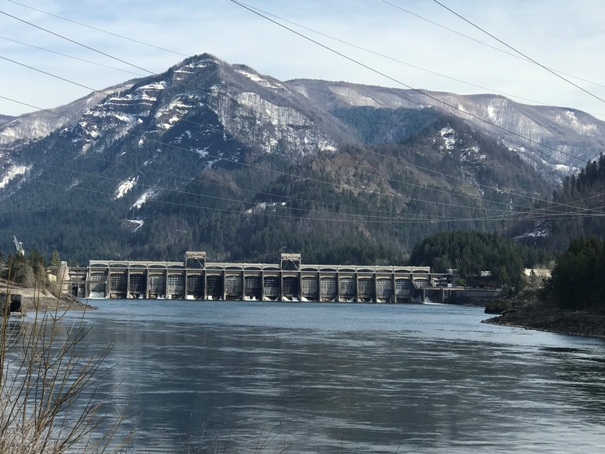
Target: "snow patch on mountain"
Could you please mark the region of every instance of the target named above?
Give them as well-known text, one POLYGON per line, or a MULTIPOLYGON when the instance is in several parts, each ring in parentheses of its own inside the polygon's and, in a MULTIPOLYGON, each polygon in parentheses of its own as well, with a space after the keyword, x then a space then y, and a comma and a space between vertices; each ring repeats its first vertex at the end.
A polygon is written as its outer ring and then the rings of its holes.
POLYGON ((514 239, 518 241, 529 238, 543 238, 549 236, 550 232, 550 227, 545 223, 540 221, 535 223, 534 229, 517 236, 514 239))
POLYGON ((331 87, 331 91, 338 95, 344 102, 351 106, 359 107, 363 106, 372 107, 382 107, 382 104, 376 101, 374 98, 363 95, 356 90, 350 87, 340 86, 331 87))
POLYGON ((240 74, 244 76, 263 87, 276 90, 285 88, 280 84, 280 85, 273 83, 262 77, 257 74, 246 71, 239 69, 234 70, 240 74))
POLYGON ((4 173, 0 179, 0 189, 4 188, 14 179, 19 176, 23 176, 30 172, 32 165, 27 166, 23 165, 12 165, 4 173))
POLYGON ((216 112, 220 121, 230 133, 237 137, 244 137, 253 144, 268 153, 280 152, 304 155, 321 151, 334 151, 337 147, 337 142, 326 137, 313 122, 299 111, 290 107, 276 105, 263 98, 259 94, 251 92, 242 92, 235 97, 237 104, 234 112, 232 103, 222 102, 216 112))
POLYGON ((140 209, 144 204, 153 199, 157 196, 159 190, 155 189, 149 189, 143 193, 136 201, 131 207, 131 210, 135 208, 140 209))
POLYGON ((129 224, 130 224, 130 231, 131 233, 135 233, 142 228, 144 224, 144 220, 134 219, 126 219, 125 222, 129 224))
POLYGON ((186 97, 177 97, 172 99, 168 105, 159 109, 155 114, 156 124, 158 129, 164 131, 168 131, 186 115, 192 108, 196 107, 196 103, 186 97))
POLYGON ((558 123, 570 128, 579 134, 589 136, 596 136, 598 132, 598 128, 596 124, 592 123, 587 123, 578 119, 576 112, 568 110, 561 114, 555 115, 554 119, 558 123))
POLYGON ((137 177, 133 177, 122 182, 118 186, 115 192, 114 197, 114 201, 123 197, 135 187, 138 182, 138 175, 137 177))
POLYGON ((264 212, 268 210, 273 213, 277 211, 277 209, 286 207, 286 202, 262 202, 257 204, 252 208, 246 210, 246 215, 258 214, 264 212))
POLYGON ((196 73, 196 70, 203 68, 209 67, 214 65, 218 62, 212 58, 204 58, 187 64, 180 67, 175 70, 174 71, 173 79, 178 82, 182 81, 191 75, 196 73))
POLYGON ((441 147, 441 149, 452 150, 456 147, 456 138, 454 129, 450 126, 446 127, 442 128, 439 132, 444 141, 444 146, 441 147))

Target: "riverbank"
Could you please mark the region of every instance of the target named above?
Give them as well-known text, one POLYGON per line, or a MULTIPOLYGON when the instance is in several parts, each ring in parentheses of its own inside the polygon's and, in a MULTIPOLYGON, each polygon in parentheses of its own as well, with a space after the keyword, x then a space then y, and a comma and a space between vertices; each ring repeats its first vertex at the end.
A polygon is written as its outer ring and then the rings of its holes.
POLYGON ((510 299, 513 309, 501 315, 483 321, 483 323, 505 326, 521 327, 523 328, 577 336, 605 338, 605 314, 600 314, 584 311, 565 311, 556 309, 539 300, 534 293, 528 293, 510 299))
POLYGON ((42 290, 38 288, 23 287, 13 283, 8 283, 5 279, 0 279, 0 295, 5 295, 8 293, 15 295, 20 294, 23 307, 26 313, 30 312, 41 311, 74 311, 95 310, 93 306, 83 303, 76 298, 67 294, 63 294, 58 298, 47 290, 42 290))

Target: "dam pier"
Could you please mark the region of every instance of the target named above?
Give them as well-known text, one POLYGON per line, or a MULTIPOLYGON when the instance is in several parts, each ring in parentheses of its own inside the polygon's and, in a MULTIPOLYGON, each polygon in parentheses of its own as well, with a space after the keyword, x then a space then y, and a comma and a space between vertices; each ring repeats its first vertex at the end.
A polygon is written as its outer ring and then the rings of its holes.
POLYGON ((435 302, 458 302, 463 295, 458 292, 466 289, 455 287, 453 275, 431 273, 430 267, 394 266, 311 265, 302 263, 301 254, 281 254, 279 264, 252 263, 209 262, 204 251, 187 251, 183 262, 98 260, 90 260, 88 267, 69 269, 69 283, 72 295, 81 298, 223 300, 290 301, 400 303, 422 302, 428 300, 435 302))

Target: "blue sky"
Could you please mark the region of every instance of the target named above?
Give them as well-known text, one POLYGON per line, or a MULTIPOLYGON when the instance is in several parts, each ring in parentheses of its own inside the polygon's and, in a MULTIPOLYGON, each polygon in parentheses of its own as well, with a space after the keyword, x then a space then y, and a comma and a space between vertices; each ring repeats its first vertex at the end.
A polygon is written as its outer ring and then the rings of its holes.
MULTIPOLYGON (((326 79, 404 88, 409 87, 465 94, 478 93, 498 93, 520 102, 578 108, 605 120, 605 101, 605 83, 603 59, 605 52, 605 2, 601 0, 511 0, 506 2, 487 0, 439 0, 443 4, 511 46, 590 92, 586 93, 518 55, 432 0, 311 0, 299 1, 245 0, 246 4, 289 21, 287 26, 376 70, 372 71, 333 53, 248 11, 229 0, 168 1, 145 0, 19 0, 0 0, 0 37, 0 95, 47 109, 67 103, 88 93, 89 89, 42 74, 21 65, 26 65, 67 79, 90 88, 101 89, 147 73, 21 22, 8 14, 155 73, 162 72, 186 56, 208 52, 230 63, 242 63, 281 80, 296 78, 326 79), (162 50, 124 39, 51 16, 33 8, 166 49, 162 50), (92 61, 97 65, 74 58, 92 61)), ((18 115, 35 109, 0 98, 0 114, 18 115)))

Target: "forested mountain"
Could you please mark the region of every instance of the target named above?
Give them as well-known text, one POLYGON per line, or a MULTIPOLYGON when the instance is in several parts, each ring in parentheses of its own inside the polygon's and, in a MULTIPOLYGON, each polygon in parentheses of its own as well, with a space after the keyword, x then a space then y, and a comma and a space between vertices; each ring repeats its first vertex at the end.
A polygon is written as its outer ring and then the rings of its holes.
POLYGON ((570 172, 569 152, 593 158, 604 148, 605 124, 585 114, 567 109, 523 106, 490 94, 472 97, 432 93, 428 98, 419 92, 318 81, 281 82, 242 65, 230 65, 208 54, 187 59, 162 74, 130 81, 50 111, 23 116, 0 125, 0 250, 11 251, 13 235, 47 256, 56 249, 62 258, 85 262, 92 258, 180 260, 185 250, 206 250, 212 259, 275 261, 281 251, 301 252, 306 263, 402 263, 415 243, 436 232, 451 230, 501 231, 524 212, 533 211, 536 201, 546 202, 554 188, 553 177, 570 172), (483 111, 490 122, 476 120, 483 111))
POLYGON ((570 175, 564 178, 561 184, 553 194, 552 201, 538 204, 537 209, 521 217, 526 219, 516 224, 507 233, 526 243, 554 250, 561 251, 565 250, 573 240, 582 237, 591 237, 605 239, 605 171, 605 155, 601 154, 599 158, 588 163, 579 173, 570 175))

